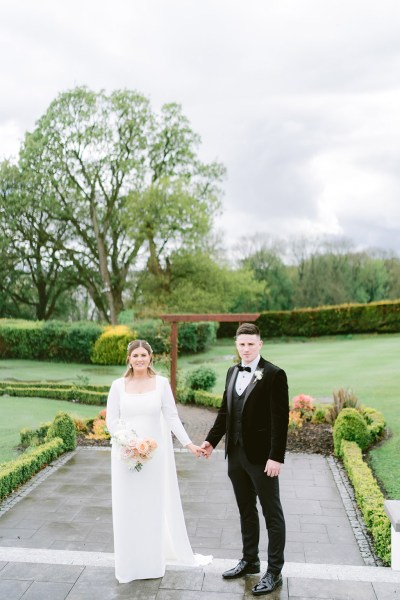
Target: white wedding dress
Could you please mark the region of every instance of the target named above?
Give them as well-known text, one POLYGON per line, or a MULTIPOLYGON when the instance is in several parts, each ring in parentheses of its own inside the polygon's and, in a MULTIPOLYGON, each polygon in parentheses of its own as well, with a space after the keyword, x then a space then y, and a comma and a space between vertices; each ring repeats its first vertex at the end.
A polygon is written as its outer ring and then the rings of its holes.
POLYGON ((113 445, 111 455, 112 503, 115 563, 115 574, 118 581, 124 583, 138 579, 159 578, 164 576, 166 564, 196 566, 210 562, 212 558, 193 554, 188 537, 181 504, 171 437, 171 429, 183 446, 191 442, 179 418, 168 379, 157 375, 155 379, 156 387, 154 391, 138 394, 132 394, 125 391, 125 378, 115 379, 110 389, 107 405, 107 427, 112 435, 122 425, 135 430, 139 438, 150 437, 157 441, 158 447, 139 472, 128 468, 127 464, 118 458, 118 447, 113 445))

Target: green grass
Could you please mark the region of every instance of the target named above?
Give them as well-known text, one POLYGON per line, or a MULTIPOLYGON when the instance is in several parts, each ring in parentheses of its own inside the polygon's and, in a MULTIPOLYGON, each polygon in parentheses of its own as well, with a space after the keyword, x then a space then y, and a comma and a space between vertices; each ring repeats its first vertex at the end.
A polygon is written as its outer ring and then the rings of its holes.
MULTIPOLYGON (((400 462, 397 457, 400 449, 400 412, 399 408, 400 382, 399 366, 400 334, 381 334, 318 338, 301 340, 265 341, 262 353, 264 357, 285 369, 288 374, 290 397, 302 393, 308 394, 317 399, 331 398, 333 390, 343 387, 351 387, 363 404, 382 411, 394 437, 371 452, 370 457, 375 473, 382 482, 390 497, 400 499, 400 462)), ((16 452, 11 449, 18 441, 19 428, 37 425, 42 421, 51 419, 57 410, 67 410, 76 413, 81 410, 84 416, 93 416, 99 408, 47 400, 0 398, 2 409, 0 424, 0 461, 5 460, 4 456, 12 457, 16 452), (50 412, 41 414, 36 413, 36 406, 46 402, 50 412)), ((0 379, 57 381, 79 383, 82 379, 95 384, 110 384, 113 379, 122 375, 125 368, 117 366, 106 367, 98 366, 39 362, 22 360, 1 360, 0 365, 0 379)), ((217 372, 217 381, 214 391, 222 394, 227 369, 235 361, 235 348, 232 340, 219 340, 217 344, 207 352, 191 356, 182 356, 179 360, 178 378, 184 379, 187 372, 201 365, 211 366, 217 372)))
POLYGON ((120 376, 124 373, 124 366, 105 366, 82 364, 71 364, 62 363, 13 359, 7 359, 5 360, 0 360, 0 380, 25 381, 33 380, 42 381, 66 383, 72 382, 78 384, 79 382, 86 381, 91 384, 105 385, 111 383, 112 380, 120 376))
POLYGON ((0 396, 0 409, 1 413, 0 432, 0 463, 15 459, 18 455, 17 447, 20 441, 19 434, 20 429, 27 427, 37 427, 40 423, 53 420, 55 414, 59 411, 64 411, 69 413, 73 416, 78 416, 82 418, 90 418, 95 416, 102 408, 98 406, 94 406, 75 404, 69 402, 40 398, 25 398, 0 396))
MULTIPOLYGON (((376 334, 318 338, 303 340, 265 342, 262 351, 264 357, 285 369, 288 375, 290 398, 300 393, 308 394, 317 399, 332 398, 332 392, 340 387, 351 387, 362 404, 375 408, 383 413, 393 437, 370 452, 370 459, 375 473, 383 485, 389 497, 400 499, 400 462, 398 458, 400 450, 400 412, 399 408, 400 384, 400 334, 376 334)), ((211 366, 217 371, 217 381, 214 391, 221 394, 224 386, 226 370, 232 363, 234 352, 233 342, 224 341, 210 351, 194 357, 189 356, 181 358, 179 363, 182 377, 188 369, 193 369, 202 364, 211 366)))

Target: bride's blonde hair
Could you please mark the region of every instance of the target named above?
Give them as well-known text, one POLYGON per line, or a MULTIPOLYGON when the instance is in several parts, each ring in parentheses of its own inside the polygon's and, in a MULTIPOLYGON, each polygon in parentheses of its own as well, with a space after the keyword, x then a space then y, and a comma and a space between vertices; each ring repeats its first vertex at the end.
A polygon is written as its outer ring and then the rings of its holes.
POLYGON ((147 366, 147 371, 148 375, 152 377, 156 375, 156 372, 153 367, 153 353, 152 349, 150 345, 147 341, 143 340, 133 340, 128 344, 127 348, 127 352, 126 363, 128 367, 126 373, 125 371, 124 377, 133 377, 134 373, 133 369, 129 361, 129 359, 133 351, 140 347, 144 348, 148 352, 150 356, 150 363, 148 367, 147 366))

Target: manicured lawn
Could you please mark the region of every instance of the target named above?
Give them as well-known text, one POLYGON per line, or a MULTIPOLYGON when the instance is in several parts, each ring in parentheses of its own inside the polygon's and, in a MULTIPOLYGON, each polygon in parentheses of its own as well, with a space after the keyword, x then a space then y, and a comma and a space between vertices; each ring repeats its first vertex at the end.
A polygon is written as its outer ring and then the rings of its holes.
POLYGON ((0 430, 0 463, 15 459, 18 455, 16 448, 20 442, 19 433, 20 429, 27 427, 36 427, 43 422, 51 421, 59 410, 67 412, 73 416, 78 416, 82 418, 90 418, 95 416, 102 408, 98 406, 94 406, 75 404, 69 402, 40 398, 25 398, 0 396, 0 409, 1 413, 0 430))
MULTIPOLYGON (((400 499, 400 462, 398 458, 400 451, 400 335, 395 334, 318 338, 304 341, 272 342, 265 341, 262 353, 265 358, 277 364, 286 370, 289 382, 290 398, 300 393, 308 394, 318 399, 331 398, 333 390, 343 387, 351 387, 359 398, 362 404, 373 407, 383 412, 393 438, 370 452, 370 459, 376 475, 381 481, 390 497, 400 499)), ((224 385, 226 369, 231 365, 234 352, 233 342, 225 341, 209 352, 193 357, 183 357, 180 361, 181 372, 198 367, 203 357, 203 364, 211 366, 217 371, 218 379, 214 391, 221 392, 224 385)))
POLYGON ((0 380, 28 381, 30 380, 54 382, 67 383, 71 382, 77 384, 84 382, 92 384, 105 385, 111 383, 112 380, 122 375, 125 370, 123 366, 104 366, 85 364, 70 364, 51 362, 10 359, 0 360, 0 380))
MULTIPOLYGON (((393 436, 389 441, 371 452, 370 456, 375 472, 392 498, 400 498, 400 462, 398 458, 400 447, 400 412, 399 408, 400 380, 399 358, 400 354, 400 334, 382 335, 364 335, 320 338, 298 341, 266 341, 263 348, 263 356, 286 370, 289 382, 290 398, 302 392, 318 399, 332 398, 332 391, 341 387, 351 387, 363 404, 373 407, 383 412, 393 436)), ((89 383, 110 384, 113 379, 123 374, 125 367, 49 363, 19 360, 1 360, 0 365, 0 379, 41 380, 79 383, 83 380, 89 383)), ((93 416, 99 408, 47 400, 17 399, 0 397, 3 409, 0 424, 0 461, 5 460, 2 448, 9 448, 8 452, 12 454, 11 446, 18 442, 18 432, 20 428, 35 425, 52 418, 57 410, 69 410, 87 416, 93 416), (49 412, 36 413, 37 403, 47 403, 49 412)), ((187 372, 201 365, 211 366, 217 373, 215 392, 222 393, 227 369, 235 360, 235 348, 232 340, 221 340, 208 352, 179 358, 178 378, 184 379, 187 372)))

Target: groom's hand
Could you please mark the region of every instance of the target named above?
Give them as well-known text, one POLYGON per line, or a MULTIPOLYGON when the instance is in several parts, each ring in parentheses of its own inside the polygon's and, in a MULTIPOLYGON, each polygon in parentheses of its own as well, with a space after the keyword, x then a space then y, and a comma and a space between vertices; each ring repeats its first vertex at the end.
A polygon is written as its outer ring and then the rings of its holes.
POLYGON ((269 477, 274 477, 279 475, 282 467, 282 464, 278 462, 271 459, 268 459, 264 471, 269 477))
POLYGON ((201 448, 206 459, 208 459, 213 451, 214 448, 213 447, 208 441, 204 441, 201 446, 201 448))
POLYGON ((192 443, 191 443, 186 446, 190 452, 199 458, 200 457, 204 455, 204 452, 202 448, 192 443))

